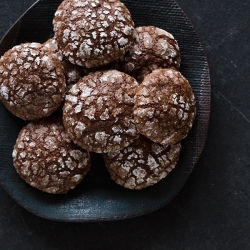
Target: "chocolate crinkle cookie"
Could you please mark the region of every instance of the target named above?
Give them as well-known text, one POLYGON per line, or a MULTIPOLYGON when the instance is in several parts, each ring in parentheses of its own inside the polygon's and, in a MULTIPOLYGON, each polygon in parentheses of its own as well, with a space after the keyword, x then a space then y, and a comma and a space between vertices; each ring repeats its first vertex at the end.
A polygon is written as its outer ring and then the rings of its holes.
POLYGON ((48 39, 45 43, 44 41, 43 45, 51 50, 57 57, 62 63, 64 60, 63 56, 61 52, 58 47, 57 43, 54 37, 50 39, 48 39))
POLYGON ((171 145, 175 144, 184 138, 192 127, 196 112, 195 99, 192 89, 188 81, 179 71, 172 69, 158 69, 147 75, 137 90, 135 97, 134 116, 136 126, 139 132, 150 139, 163 145, 171 145))
POLYGON ((91 162, 91 154, 75 145, 66 133, 60 118, 53 118, 49 117, 42 120, 30 123, 23 128, 20 132, 13 150, 13 160, 15 168, 20 177, 33 187, 45 192, 55 194, 63 194, 76 187, 83 179, 89 170, 91 162))
POLYGON ((153 71, 153 70, 161 68, 170 68, 172 67, 178 70, 180 67, 181 58, 178 44, 173 35, 166 31, 156 27, 152 26, 143 26, 135 28, 133 35, 133 43, 131 47, 124 57, 121 58, 114 62, 111 66, 112 67, 122 71, 136 78, 140 83, 144 78, 145 76, 153 71))
POLYGON ((59 49, 56 41, 55 38, 50 38, 52 39, 47 40, 43 45, 48 48, 52 50, 52 51, 58 58, 61 62, 64 68, 65 75, 67 87, 67 89, 70 89, 72 86, 74 84, 82 77, 86 75, 92 71, 91 69, 88 69, 71 63, 63 58, 63 54, 62 53, 59 49))
POLYGON ((76 84, 72 87, 69 93, 66 97, 65 103, 63 109, 63 120, 66 130, 73 141, 83 148, 89 151, 99 153, 111 152, 119 150, 127 146, 135 140, 139 135, 136 128, 133 115, 134 97, 138 84, 134 78, 124 73, 114 70, 110 70, 106 71, 99 71, 92 73, 84 77, 76 84))
POLYGON ((25 43, 14 47, 5 53, 0 60, 0 99, 8 110, 13 114, 24 120, 35 120, 51 115, 62 103, 65 96, 66 86, 63 66, 60 61, 51 51, 51 50, 38 43, 25 43))
POLYGON ((130 13, 123 3, 118 0, 64 0, 58 8, 53 21, 55 38, 61 51, 66 59, 72 63, 89 68, 103 66, 124 55, 129 48, 132 42, 132 37, 134 26, 130 13))
POLYGON ((111 153, 103 154, 105 163, 108 171, 112 179, 118 184, 126 188, 131 189, 135 189, 139 190, 153 185, 157 183, 168 175, 175 167, 179 159, 180 152, 181 148, 181 144, 179 143, 175 145, 163 146, 157 143, 151 141, 142 135, 130 145, 123 150, 111 153))

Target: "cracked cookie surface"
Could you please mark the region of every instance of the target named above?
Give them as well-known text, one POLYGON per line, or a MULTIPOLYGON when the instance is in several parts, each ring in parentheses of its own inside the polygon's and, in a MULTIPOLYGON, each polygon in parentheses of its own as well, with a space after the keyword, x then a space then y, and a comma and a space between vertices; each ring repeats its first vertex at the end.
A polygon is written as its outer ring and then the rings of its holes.
POLYGON ((25 43, 14 47, 5 53, 0 60, 0 98, 7 109, 13 114, 24 120, 36 120, 50 115, 61 105, 64 99, 66 88, 66 86, 63 67, 60 61, 49 49, 38 43, 25 43))
POLYGON ((50 117, 38 121, 27 124, 19 133, 13 152, 13 161, 15 169, 22 179, 23 179, 30 185, 44 192, 55 194, 63 194, 74 188, 82 181, 89 170, 91 162, 91 154, 74 144, 65 131, 61 118, 54 118, 50 117))
POLYGON ((98 67, 105 65, 118 58, 124 55, 130 46, 132 41, 132 37, 134 26, 130 13, 123 3, 118 0, 64 0, 56 11, 53 23, 56 41, 65 58, 72 63, 89 68, 98 67))
POLYGON ((168 145, 175 144, 187 136, 188 133, 192 127, 196 112, 195 99, 192 89, 188 81, 179 71, 172 69, 158 69, 147 75, 137 90, 135 97, 134 116, 136 126, 139 132, 150 139, 163 145, 168 145))
POLYGON ((63 58, 63 54, 62 53, 59 49, 56 41, 55 38, 52 38, 48 40, 43 44, 46 48, 47 47, 52 50, 52 51, 58 58, 61 62, 64 68, 65 75, 67 88, 67 91, 82 77, 86 75, 92 71, 92 69, 88 69, 71 63, 63 58))
POLYGON ((136 139, 139 135, 134 122, 133 110, 134 104, 134 97, 138 84, 134 78, 124 73, 114 70, 108 70, 106 71, 98 71, 90 74, 84 77, 76 84, 72 87, 66 99, 63 109, 63 117, 64 125, 68 133, 74 142, 83 148, 91 152, 99 153, 117 151, 127 146, 136 139))
POLYGON ((175 145, 163 146, 157 143, 151 141, 145 137, 141 135, 141 136, 132 143, 132 144, 120 151, 111 153, 103 154, 105 164, 110 175, 113 180, 118 184, 126 188, 131 189, 137 189, 137 190, 151 186, 157 183, 168 175, 175 167, 178 161, 180 153, 181 148, 181 144, 179 143, 175 145))
POLYGON ((166 31, 156 27, 152 26, 143 26, 135 28, 133 35, 133 41, 132 45, 129 50, 125 55, 125 56, 113 63, 113 67, 126 73, 136 78, 140 83, 144 78, 145 76, 153 71, 153 70, 161 68, 170 68, 172 67, 178 70, 180 67, 181 58, 178 44, 173 35, 166 31))

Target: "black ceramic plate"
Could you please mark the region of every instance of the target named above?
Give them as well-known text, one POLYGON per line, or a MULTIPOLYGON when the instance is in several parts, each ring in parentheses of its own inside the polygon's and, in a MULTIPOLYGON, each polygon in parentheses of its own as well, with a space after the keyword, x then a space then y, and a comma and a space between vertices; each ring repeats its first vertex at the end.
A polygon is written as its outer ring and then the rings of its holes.
MULTIPOLYGON (((1 154, 0 161, 0 182, 7 192, 22 206, 31 212, 39 216, 50 219, 64 221, 93 221, 123 219, 138 216, 155 210, 168 203, 181 189, 195 166, 204 146, 208 127, 210 106, 210 82, 208 65, 200 42, 190 22, 176 3, 172 0, 147 1, 143 0, 123 0, 133 16, 136 26, 153 25, 166 30, 173 34, 179 43, 182 59, 181 72, 191 83, 197 102, 197 116, 192 130, 189 135, 183 142, 180 160, 175 169, 166 178, 156 185, 140 191, 133 191, 125 189, 115 184, 110 178, 105 168, 101 155, 94 154, 92 167, 85 180, 74 190, 65 195, 50 195, 39 191, 26 184, 16 173, 12 163, 12 149, 19 132, 25 123, 8 112, 0 102, 0 150, 1 154)), ((25 42, 38 42, 42 43, 53 36, 52 20, 53 14, 62 0, 40 0, 21 17, 9 31, 0 43, 0 51, 1 55, 10 48, 17 44, 25 42)))

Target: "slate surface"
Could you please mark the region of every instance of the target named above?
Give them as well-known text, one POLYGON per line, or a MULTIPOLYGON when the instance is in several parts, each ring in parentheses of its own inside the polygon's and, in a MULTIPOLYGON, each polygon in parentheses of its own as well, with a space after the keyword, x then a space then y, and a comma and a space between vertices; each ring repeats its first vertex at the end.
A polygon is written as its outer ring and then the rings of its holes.
MULTIPOLYGON (((39 218, 28 212, 15 203, 0 186, 0 249, 135 249, 147 249, 151 250, 170 249, 250 249, 250 184, 250 115, 249 92, 250 72, 249 68, 250 48, 249 44, 250 36, 250 17, 249 13, 250 5, 249 0, 210 0, 176 0, 193 24, 199 36, 208 57, 211 75, 212 93, 211 119, 207 142, 202 156, 196 168, 188 182, 177 197, 169 204, 156 212, 133 219, 122 221, 91 223, 62 223, 49 221, 39 218)), ((11 25, 34 1, 30 0, 0 0, 0 36, 1 38, 11 25)))

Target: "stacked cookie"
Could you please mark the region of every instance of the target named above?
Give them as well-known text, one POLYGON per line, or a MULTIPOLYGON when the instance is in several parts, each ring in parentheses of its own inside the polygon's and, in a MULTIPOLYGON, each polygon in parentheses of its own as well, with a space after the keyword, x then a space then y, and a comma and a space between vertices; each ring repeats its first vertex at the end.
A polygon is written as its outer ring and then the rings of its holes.
POLYGON ((130 189, 141 189, 157 183, 173 169, 178 161, 181 148, 180 141, 186 137, 192 126, 195 116, 195 100, 189 81, 179 72, 180 62, 180 54, 177 42, 171 34, 161 29, 151 26, 134 28, 134 24, 129 11, 124 4, 117 0, 64 0, 58 8, 53 21, 54 29, 54 37, 43 44, 29 43, 19 45, 6 52, 0 60, 0 98, 7 109, 21 119, 31 121, 21 130, 13 151, 14 166, 17 172, 28 184, 45 192, 56 194, 65 193, 74 188, 83 180, 91 166, 92 152, 103 154, 106 167, 111 177, 117 184, 130 189), (61 106, 63 111, 62 117, 56 118, 50 115, 61 106))

